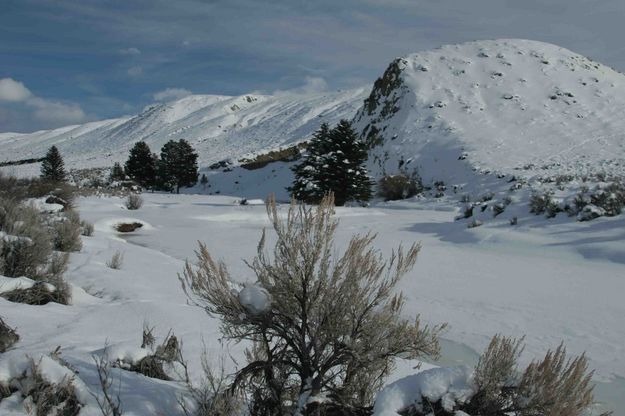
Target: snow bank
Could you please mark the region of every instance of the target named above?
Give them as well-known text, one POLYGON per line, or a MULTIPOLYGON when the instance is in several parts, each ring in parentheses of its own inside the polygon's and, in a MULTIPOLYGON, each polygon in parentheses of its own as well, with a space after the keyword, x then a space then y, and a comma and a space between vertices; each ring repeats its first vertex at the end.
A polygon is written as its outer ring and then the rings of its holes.
POLYGON ((47 203, 46 201, 48 197, 44 197, 40 198, 32 198, 25 201, 27 205, 31 206, 35 209, 41 212, 54 213, 61 212, 64 210, 64 206, 60 204, 56 203, 47 203))
MULTIPOLYGON (((474 388, 472 384, 472 370, 465 366, 445 368, 433 368, 399 380, 386 386, 377 396, 374 408, 374 416, 396 416, 401 411, 413 405, 422 411, 422 397, 433 403, 441 400, 442 406, 448 411, 453 411, 454 404, 463 403, 470 399, 474 393, 474 388)), ((456 413, 457 416, 463 413, 456 413)))
MULTIPOLYGON (((2 293, 9 292, 15 290, 21 290, 28 289, 40 282, 37 282, 29 278, 25 277, 15 277, 17 278, 10 277, 0 276, 0 294, 2 293)), ((43 283, 48 290, 52 292, 56 290, 55 286, 51 284, 47 283, 43 283)))
MULTIPOLYGON (((10 386, 19 390, 21 385, 28 386, 29 384, 28 380, 32 378, 32 364, 35 363, 43 379, 51 384, 58 384, 70 380, 75 390, 76 396, 80 403, 87 405, 95 401, 89 389, 83 381, 75 373, 65 366, 48 355, 43 354, 39 354, 31 356, 24 354, 20 351, 15 350, 3 354, 3 358, 0 362, 0 384, 6 386, 10 386)), ((15 409, 21 407, 21 400, 19 406, 15 398, 12 403, 6 403, 15 409)), ((6 410, 4 400, 0 404, 0 412, 6 410)))

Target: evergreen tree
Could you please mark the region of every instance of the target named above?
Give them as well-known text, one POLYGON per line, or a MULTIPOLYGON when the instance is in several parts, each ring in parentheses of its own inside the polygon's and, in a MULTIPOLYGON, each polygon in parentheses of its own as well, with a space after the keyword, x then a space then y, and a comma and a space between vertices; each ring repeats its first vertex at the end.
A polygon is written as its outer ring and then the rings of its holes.
POLYGON ((330 130, 327 123, 323 123, 320 127, 314 134, 307 146, 305 160, 292 168, 295 178, 292 186, 288 190, 295 199, 306 202, 313 203, 318 203, 323 197, 326 191, 321 177, 322 167, 321 168, 322 157, 329 149, 329 134, 330 130))
POLYGON ((41 168, 41 179, 48 180, 54 182, 62 182, 66 181, 66 173, 64 167, 64 163, 59 151, 56 146, 52 146, 48 151, 42 163, 41 168))
POLYGON ((161 157, 159 165, 159 181, 166 190, 175 189, 178 194, 181 187, 189 187, 195 185, 198 179, 198 171, 197 160, 198 156, 191 145, 186 140, 182 139, 177 142, 172 140, 166 143, 161 150, 161 157))
POLYGON ((120 164, 121 163, 115 162, 111 170, 110 175, 109 177, 111 181, 121 181, 125 179, 125 174, 123 169, 120 164))
POLYGON ((331 131, 325 123, 315 134, 309 143, 307 155, 301 163, 293 168, 295 179, 293 185, 289 190, 294 198, 311 203, 318 203, 326 193, 333 192, 337 206, 343 205, 349 200, 366 201, 371 198, 371 188, 372 184, 364 164, 368 157, 366 144, 360 140, 348 121, 342 119, 337 126, 331 131))
POLYGON ((130 151, 129 157, 125 164, 125 173, 133 180, 145 188, 154 187, 156 180, 156 162, 148 145, 143 141, 138 141, 130 151))

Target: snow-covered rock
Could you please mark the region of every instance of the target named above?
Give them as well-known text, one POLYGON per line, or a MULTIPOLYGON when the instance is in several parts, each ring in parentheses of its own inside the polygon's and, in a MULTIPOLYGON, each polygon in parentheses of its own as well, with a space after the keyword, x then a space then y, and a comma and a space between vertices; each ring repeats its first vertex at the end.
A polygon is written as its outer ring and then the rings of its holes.
POLYGON ((374 416, 397 416, 399 412, 411 406, 415 406, 418 410, 422 410, 422 399, 425 398, 432 403, 440 401, 444 409, 450 412, 454 410, 454 404, 463 403, 469 400, 475 392, 472 382, 472 370, 465 366, 445 368, 435 368, 423 371, 417 374, 403 378, 388 385, 377 395, 374 408, 374 416))

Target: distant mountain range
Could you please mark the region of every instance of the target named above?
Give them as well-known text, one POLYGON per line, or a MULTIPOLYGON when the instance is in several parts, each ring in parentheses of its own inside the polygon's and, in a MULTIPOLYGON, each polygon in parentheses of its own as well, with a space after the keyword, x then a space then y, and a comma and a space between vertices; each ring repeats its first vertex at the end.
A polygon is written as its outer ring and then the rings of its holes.
POLYGON ((468 181, 471 174, 494 173, 501 176, 540 178, 560 176, 606 175, 625 176, 625 75, 556 45, 526 40, 494 40, 451 45, 394 60, 372 88, 313 94, 244 95, 239 97, 194 95, 176 101, 152 105, 136 116, 96 122, 28 134, 0 133, 0 162, 40 158, 51 145, 58 145, 69 167, 77 168, 110 166, 115 161, 123 161, 134 142, 144 139, 156 152, 167 140, 185 138, 200 152, 200 166, 206 167, 223 159, 237 160, 308 139, 322 122, 334 123, 343 118, 353 119, 360 134, 372 144, 370 167, 374 176, 416 169, 427 180, 442 180, 452 183, 468 181))

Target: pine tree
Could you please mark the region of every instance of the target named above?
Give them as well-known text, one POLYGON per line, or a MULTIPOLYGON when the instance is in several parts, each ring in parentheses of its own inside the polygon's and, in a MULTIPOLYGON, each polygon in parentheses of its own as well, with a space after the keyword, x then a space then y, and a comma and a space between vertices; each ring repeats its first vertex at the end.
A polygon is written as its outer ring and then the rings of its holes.
POLYGON ((310 203, 317 203, 329 192, 333 192, 335 197, 336 205, 343 205, 349 200, 366 201, 371 198, 371 188, 372 184, 364 164, 368 157, 366 144, 360 140, 348 121, 342 119, 335 128, 330 131, 327 124, 323 124, 310 141, 305 159, 298 165, 293 168, 295 179, 292 187, 287 188, 295 199, 310 203))
POLYGON ((204 188, 208 185, 208 179, 205 173, 201 176, 200 182, 204 188))
POLYGON ((125 174, 123 169, 120 164, 121 163, 115 162, 111 170, 110 175, 109 177, 111 181, 121 181, 125 179, 125 174))
POLYGON ((198 178, 197 154, 189 143, 186 140, 182 139, 177 142, 172 140, 166 143, 161 150, 161 156, 158 175, 160 184, 167 190, 175 189, 178 194, 181 187, 188 187, 196 185, 198 178))
POLYGON ((54 182, 62 182, 66 181, 66 173, 64 167, 64 163, 59 151, 56 146, 52 146, 48 151, 42 163, 41 168, 41 175, 40 175, 42 179, 54 182))
POLYGON ((323 123, 320 127, 314 134, 307 146, 305 159, 299 164, 292 168, 295 178, 292 186, 288 190, 294 199, 310 203, 318 203, 323 197, 326 191, 323 185, 321 175, 321 163, 322 157, 328 150, 329 134, 330 130, 327 123, 323 123))
POLYGON ((155 186, 156 178, 156 162, 148 145, 142 141, 138 141, 130 151, 129 157, 125 164, 125 173, 133 180, 145 188, 150 188, 155 186))

